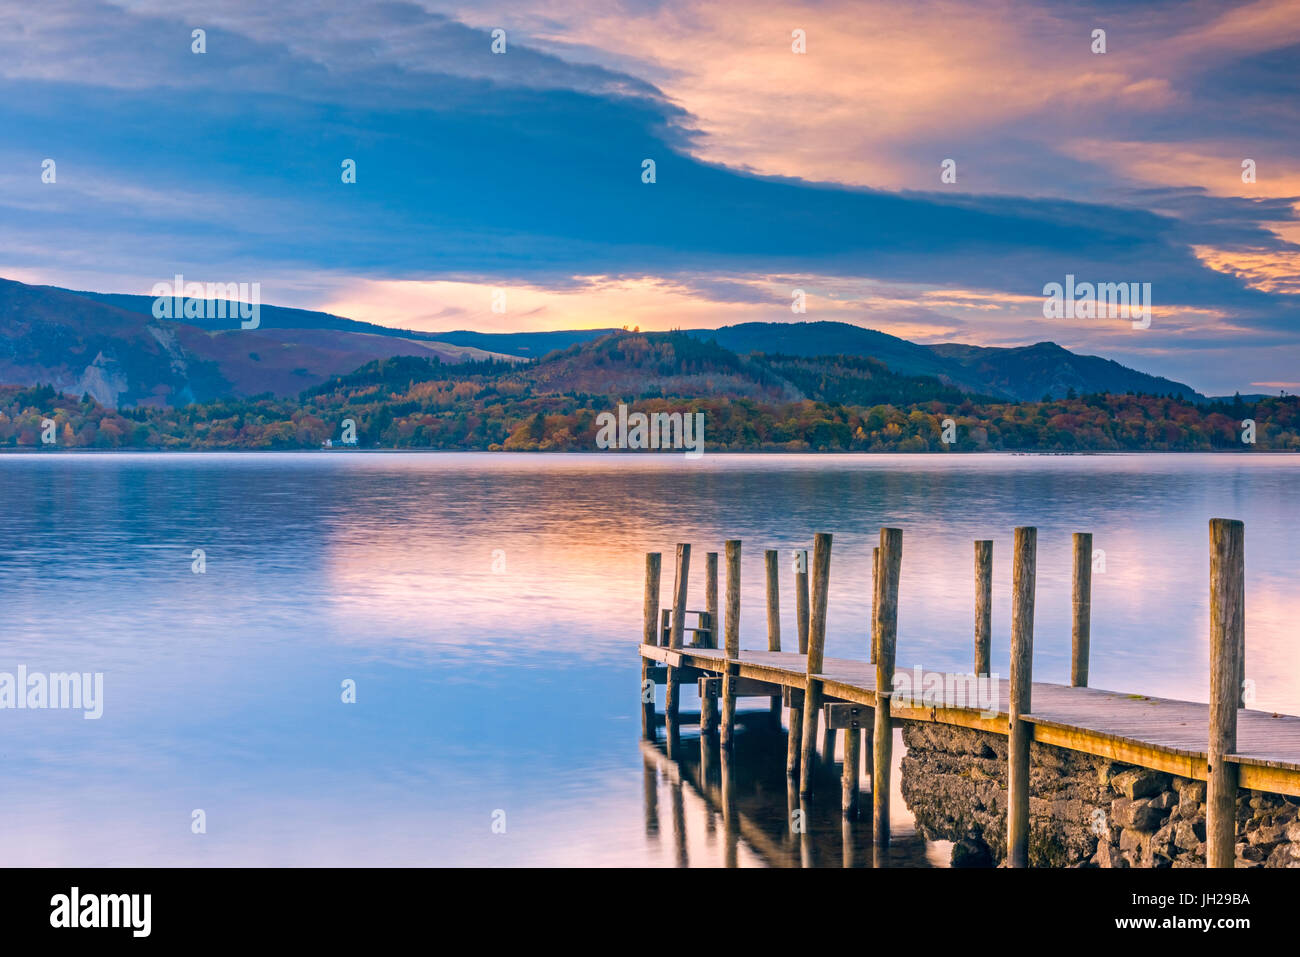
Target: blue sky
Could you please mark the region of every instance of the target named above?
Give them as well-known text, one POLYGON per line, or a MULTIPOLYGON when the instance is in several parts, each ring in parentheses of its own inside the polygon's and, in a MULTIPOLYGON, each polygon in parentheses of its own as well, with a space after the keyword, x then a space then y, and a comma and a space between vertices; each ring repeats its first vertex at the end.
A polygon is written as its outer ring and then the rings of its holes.
POLYGON ((191 280, 261 282, 263 302, 305 306, 410 328, 502 330, 632 325, 660 329, 755 320, 842 319, 923 341, 1013 345, 1049 339, 1216 392, 1300 389, 1300 164, 1298 160, 1300 0, 1235 4, 819 3, 401 3, 192 3, 187 0, 50 1, 0 11, 0 276, 79 288, 140 293, 181 271, 191 280), (1124 320, 1044 320, 1041 289, 1070 273, 1087 280, 1151 282, 1156 317, 1145 331, 1124 320), (807 314, 790 313, 793 289, 807 292, 807 314), (943 160, 956 160, 957 183, 940 182, 943 160), (341 182, 342 160, 356 160, 357 183, 341 182), (206 54, 191 52, 194 28, 206 30, 206 54), (57 182, 41 182, 43 159, 56 160, 57 182), (494 28, 506 30, 506 53, 491 52, 494 28), (1243 159, 1256 160, 1256 182, 1242 182, 1243 159), (655 160, 656 182, 642 183, 642 160, 655 160), (807 53, 791 51, 793 30, 805 31, 807 53), (1106 30, 1106 53, 1092 52, 1094 29, 1106 30), (505 313, 490 310, 496 289, 507 291, 505 313))

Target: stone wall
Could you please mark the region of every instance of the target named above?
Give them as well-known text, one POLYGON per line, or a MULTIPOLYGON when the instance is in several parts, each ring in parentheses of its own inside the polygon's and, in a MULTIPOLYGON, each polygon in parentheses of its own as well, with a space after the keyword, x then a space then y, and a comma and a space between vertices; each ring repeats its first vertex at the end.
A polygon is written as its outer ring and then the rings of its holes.
MULTIPOLYGON (((1205 864, 1205 783, 1034 742, 1031 746, 1029 860, 1031 866, 1072 867, 1197 867, 1205 864)), ((954 841, 953 866, 988 866, 1005 861, 1007 801, 1007 740, 1006 736, 933 723, 905 722, 902 736, 907 749, 902 761, 901 791, 925 839, 954 841)), ((1238 799, 1237 867, 1300 867, 1300 799, 1242 789, 1238 799)))

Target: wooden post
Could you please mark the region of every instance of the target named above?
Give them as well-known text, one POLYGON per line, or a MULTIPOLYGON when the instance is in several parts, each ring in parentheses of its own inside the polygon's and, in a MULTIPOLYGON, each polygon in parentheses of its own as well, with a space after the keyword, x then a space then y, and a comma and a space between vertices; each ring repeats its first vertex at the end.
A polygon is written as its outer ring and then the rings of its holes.
POLYGON ((874 665, 878 659, 878 620, 877 609, 880 603, 880 586, 881 578, 879 568, 879 560, 880 550, 877 546, 872 549, 873 562, 872 579, 872 618, 869 662, 874 665))
POLYGON ((716 649, 720 647, 719 642, 719 633, 721 621, 719 613, 718 596, 718 552, 707 552, 706 557, 706 610, 709 616, 711 633, 709 647, 716 649))
POLYGON ((725 645, 727 662, 722 691, 721 747, 731 747, 734 731, 736 700, 730 679, 738 674, 739 638, 741 541, 728 539, 725 544, 726 576, 725 645))
POLYGON ((1009 712, 1007 861, 1009 867, 1028 867, 1029 780, 1031 726, 1020 718, 1031 710, 1032 664, 1036 561, 1036 527, 1020 527, 1015 529, 1013 561, 1013 608, 1012 613, 1009 712))
POLYGON ((1206 840, 1206 865, 1215 868, 1231 868, 1235 865, 1236 810, 1239 767, 1223 758, 1237 749, 1237 724, 1241 677, 1241 652, 1244 642, 1244 524, 1237 520, 1211 519, 1210 524, 1210 636, 1211 676, 1209 727, 1206 840))
POLYGON ((798 637, 798 650, 801 655, 806 655, 808 650, 809 612, 809 573, 808 550, 797 550, 795 579, 796 587, 796 621, 798 637))
POLYGON ((844 753, 842 773, 842 811, 845 818, 855 818, 857 815, 859 792, 860 748, 862 733, 858 728, 846 728, 843 733, 844 737, 844 753))
MULTIPOLYGON (((661 553, 646 554, 644 589, 643 628, 643 644, 658 645, 657 625, 659 616, 661 553)), ((653 741, 656 731, 655 710, 655 690, 653 681, 649 678, 649 670, 652 665, 651 659, 642 657, 641 687, 643 736, 653 741)))
MULTIPOLYGON (((676 547, 676 565, 671 627, 669 647, 673 649, 683 648, 684 629, 687 603, 687 588, 689 572, 690 544, 680 543, 676 547)), ((679 669, 669 666, 667 670, 666 693, 666 706, 667 728, 670 740, 677 723, 680 701, 680 682, 679 669)))
POLYGON ((1088 683, 1090 632, 1091 578, 1093 541, 1091 533, 1074 533, 1073 538, 1072 632, 1071 683, 1073 687, 1086 687, 1088 683))
MULTIPOLYGON (((721 623, 718 602, 718 552, 707 552, 706 557, 706 610, 709 617, 710 636, 709 647, 715 649, 719 647, 719 631, 721 623)), ((701 732, 715 732, 718 724, 718 707, 716 698, 710 697, 701 702, 701 732)))
MULTIPOLYGON (((809 605, 808 550, 802 549, 794 551, 795 604, 799 654, 806 655, 808 650, 809 605)), ((792 705, 789 709, 789 722, 787 746, 787 774, 796 779, 799 775, 801 745, 804 707, 792 705)))
POLYGON ((804 794, 811 793, 813 772, 816 756, 817 717, 821 707, 821 683, 810 676, 821 673, 823 662, 832 535, 825 533, 817 533, 814 541, 811 606, 806 670, 808 677, 805 694, 800 773, 800 791, 804 794))
POLYGON ((975 550, 975 636, 974 669, 976 675, 987 676, 991 673, 991 608, 993 540, 978 540, 974 542, 975 550))
MULTIPOLYGON (((768 651, 781 651, 780 630, 779 587, 778 565, 779 551, 770 549, 765 551, 766 595, 768 642, 768 651)), ((780 715, 782 706, 780 695, 771 698, 770 708, 774 726, 779 729, 780 715)))
POLYGON ((889 813, 893 731, 890 703, 892 697, 897 631, 897 605, 902 552, 902 529, 881 528, 876 592, 877 600, 873 615, 873 631, 877 639, 876 674, 876 705, 873 724, 873 767, 872 774, 873 842, 880 848, 887 846, 890 839, 889 813))

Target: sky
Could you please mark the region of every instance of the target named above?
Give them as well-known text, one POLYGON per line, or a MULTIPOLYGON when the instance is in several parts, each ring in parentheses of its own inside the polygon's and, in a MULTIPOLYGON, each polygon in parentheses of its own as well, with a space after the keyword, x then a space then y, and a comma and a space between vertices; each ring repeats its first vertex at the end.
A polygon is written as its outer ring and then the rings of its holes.
POLYGON ((1219 394, 1300 388, 1300 1, 1123 3, 708 0, 522 0, 510 3, 132 0, 45 0, 0 6, 0 277, 81 289, 142 294, 179 273, 194 282, 260 282, 262 299, 410 329, 504 331, 602 327, 699 328, 749 321, 843 320, 924 342, 1020 345, 1049 340, 1219 394), (1145 329, 1124 318, 1044 318, 1044 285, 1081 281, 1151 283, 1152 320, 1145 329), (804 291, 805 313, 791 311, 795 289, 804 291))

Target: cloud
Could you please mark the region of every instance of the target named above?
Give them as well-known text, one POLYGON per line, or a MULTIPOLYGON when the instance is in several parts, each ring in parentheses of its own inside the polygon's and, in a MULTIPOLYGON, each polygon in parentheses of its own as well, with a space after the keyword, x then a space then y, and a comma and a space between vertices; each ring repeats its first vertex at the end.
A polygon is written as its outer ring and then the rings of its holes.
MULTIPOLYGON (((1122 8, 1031 7, 1019 2, 784 6, 763 2, 738 11, 692 2, 604 5, 552 2, 470 9, 409 3, 337 4, 58 0, 0 16, 0 117, 7 134, 0 160, 0 269, 113 277, 188 275, 261 281, 268 301, 279 283, 298 297, 368 308, 387 296, 391 322, 498 322, 460 290, 494 285, 536 291, 531 325, 599 325, 616 289, 624 316, 678 326, 677 316, 788 315, 789 280, 810 279, 846 298, 826 297, 827 310, 921 338, 959 334, 977 342, 1069 336, 1033 315, 1044 284, 1070 274, 1097 281, 1151 281, 1158 312, 1153 341, 1178 330, 1183 348, 1220 339, 1223 325, 1293 345, 1298 309, 1277 263, 1293 255, 1293 131, 1260 128, 1261 190, 1257 195, 1204 182, 1233 172, 1234 146, 1214 138, 1231 111, 1203 89, 1212 64, 1231 72, 1235 96, 1254 82, 1253 113, 1285 116, 1276 88, 1248 64, 1294 36, 1275 3, 1252 4, 1229 16, 1207 5, 1122 8), (1105 21, 1111 48, 1102 58, 1087 51, 1091 24, 1105 21), (404 315, 393 292, 401 282, 423 284, 404 315), (938 161, 956 155, 959 184, 938 183, 938 161), (808 29, 809 54, 789 52, 792 27, 808 29), (492 55, 490 29, 505 26, 510 51, 492 55), (208 53, 190 53, 190 29, 208 29, 208 53), (40 182, 41 158, 58 159, 58 184, 40 182), (340 182, 342 160, 357 161, 357 184, 340 182), (656 183, 641 182, 643 160, 656 161, 656 183)), ((1074 330, 1075 337, 1109 346, 1117 332, 1074 330)))

